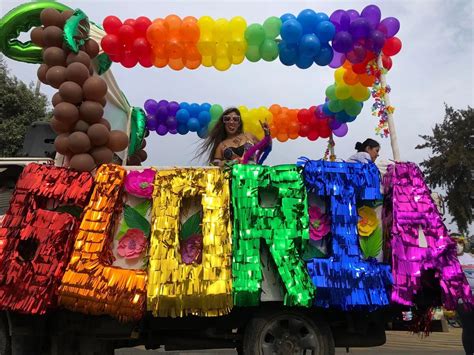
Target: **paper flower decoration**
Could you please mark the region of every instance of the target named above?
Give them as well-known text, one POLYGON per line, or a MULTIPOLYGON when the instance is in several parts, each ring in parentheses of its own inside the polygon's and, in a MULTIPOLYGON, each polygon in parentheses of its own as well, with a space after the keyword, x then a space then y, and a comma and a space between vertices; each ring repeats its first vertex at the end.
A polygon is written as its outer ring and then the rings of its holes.
POLYGON ((313 206, 308 209, 310 221, 310 238, 314 240, 321 240, 324 236, 330 232, 330 221, 328 216, 322 213, 320 208, 317 206, 313 206))
POLYGON ((203 236, 198 234, 194 234, 185 240, 181 241, 180 250, 182 262, 186 264, 191 264, 194 262, 201 264, 202 260, 203 236))
POLYGON ((138 197, 145 198, 151 198, 153 191, 153 183, 155 175, 155 170, 151 169, 146 169, 142 172, 136 171, 130 171, 127 175, 125 181, 125 189, 128 193, 138 197))
POLYGON ((145 249, 147 245, 147 240, 143 231, 135 228, 130 228, 120 240, 117 250, 118 255, 127 259, 133 259, 139 257, 140 255, 145 249))
POLYGON ((358 231, 360 236, 369 236, 375 231, 379 224, 379 222, 376 215, 375 210, 367 206, 364 206, 358 209, 358 213, 360 218, 358 224, 358 231))

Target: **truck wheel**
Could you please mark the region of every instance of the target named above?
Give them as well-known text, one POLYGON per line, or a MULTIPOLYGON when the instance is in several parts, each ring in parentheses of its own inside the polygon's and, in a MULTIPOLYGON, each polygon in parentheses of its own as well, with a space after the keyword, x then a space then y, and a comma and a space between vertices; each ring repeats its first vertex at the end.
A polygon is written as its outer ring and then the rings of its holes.
POLYGON ((243 355, 267 355, 279 354, 283 355, 294 354, 305 354, 309 351, 313 355, 327 355, 334 354, 335 350, 331 332, 328 326, 325 322, 318 322, 317 326, 307 315, 293 311, 281 311, 268 315, 258 316, 250 321, 246 328, 243 343, 243 355))
POLYGON ((0 355, 10 355, 11 353, 11 342, 8 327, 8 323, 3 314, 0 314, 0 355))

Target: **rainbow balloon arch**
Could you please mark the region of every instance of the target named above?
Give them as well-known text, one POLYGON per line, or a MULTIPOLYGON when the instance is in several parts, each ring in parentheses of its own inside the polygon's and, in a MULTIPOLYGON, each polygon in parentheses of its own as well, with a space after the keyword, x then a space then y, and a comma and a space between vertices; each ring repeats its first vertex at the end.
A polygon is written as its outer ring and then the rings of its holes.
POLYGON ((344 137, 348 131, 348 123, 355 121, 365 103, 372 95, 376 99, 371 111, 378 119, 376 133, 384 138, 391 134, 394 159, 400 160, 392 117, 394 109, 389 102, 390 87, 385 84, 385 74, 392 66, 392 57, 401 50, 401 41, 395 36, 401 26, 395 17, 382 18, 380 9, 374 5, 366 6, 360 13, 355 10, 336 10, 330 15, 308 9, 301 11, 297 16, 288 13, 279 17, 271 16, 261 24, 249 24, 241 17, 213 19, 208 16, 197 18, 189 16, 183 18, 173 15, 153 20, 143 17, 122 20, 114 16, 107 16, 103 21, 103 28, 94 24, 81 10, 73 11, 61 3, 37 2, 21 5, 7 14, 1 19, 2 36, 0 40, 1 51, 11 59, 32 63, 42 63, 38 71, 39 80, 60 90, 53 98, 54 114, 51 127, 60 135, 55 144, 58 152, 65 155, 69 164, 79 170, 89 170, 103 163, 112 161, 113 153, 127 149, 121 156, 130 165, 140 164, 146 157, 143 140, 146 131, 156 131, 157 135, 195 133, 204 139, 224 111, 220 104, 192 103, 150 99, 144 100, 144 109, 129 106, 119 89, 112 91, 116 83, 108 68, 115 62, 128 69, 135 66, 193 70, 203 66, 223 71, 246 60, 251 62, 280 60, 283 65, 306 69, 315 66, 328 66, 334 69, 334 83, 326 89, 324 102, 303 109, 288 108, 275 104, 268 107, 249 108, 239 105, 245 130, 260 138, 264 135, 258 122, 265 120, 270 124, 271 136, 281 142, 302 137, 314 141, 320 138, 329 138, 332 145, 334 137, 344 137), (120 129, 109 132, 103 127, 114 126, 115 117, 103 117, 103 107, 112 101, 120 101, 127 116, 120 129), (32 42, 22 43, 17 40, 19 32, 42 24, 31 32, 32 42), (58 17, 53 11, 41 13, 46 7, 61 11, 63 15, 58 17), (78 62, 91 68, 89 76, 78 62), (125 131, 130 139, 129 145, 120 131, 125 131))

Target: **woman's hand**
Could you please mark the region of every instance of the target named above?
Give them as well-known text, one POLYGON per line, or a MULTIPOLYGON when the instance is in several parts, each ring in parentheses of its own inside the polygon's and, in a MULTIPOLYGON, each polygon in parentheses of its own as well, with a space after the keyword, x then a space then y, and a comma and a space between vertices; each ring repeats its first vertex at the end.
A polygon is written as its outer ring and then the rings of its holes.
POLYGON ((270 129, 266 119, 265 120, 264 122, 260 121, 259 121, 264 132, 265 136, 269 136, 270 134, 270 129))

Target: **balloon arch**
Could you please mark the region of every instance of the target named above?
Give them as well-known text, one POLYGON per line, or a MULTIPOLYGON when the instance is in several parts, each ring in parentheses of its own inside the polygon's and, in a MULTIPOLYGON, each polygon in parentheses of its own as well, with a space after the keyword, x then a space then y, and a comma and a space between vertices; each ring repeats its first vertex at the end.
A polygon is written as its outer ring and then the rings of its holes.
POLYGON ((260 120, 265 119, 270 123, 271 136, 281 142, 302 137, 313 141, 319 138, 343 137, 347 134, 349 122, 356 120, 369 96, 376 98, 371 111, 379 120, 376 131, 382 137, 391 136, 394 159, 400 159, 392 119, 393 108, 390 104, 388 96, 390 89, 385 82, 385 74, 392 66, 392 57, 400 51, 402 44, 396 35, 400 27, 399 21, 393 17, 382 18, 380 9, 374 5, 366 6, 360 13, 355 10, 336 10, 330 15, 308 9, 301 11, 297 16, 288 13, 278 17, 269 17, 261 24, 249 24, 240 16, 215 20, 208 16, 197 18, 189 16, 183 18, 173 15, 153 20, 143 17, 122 20, 114 16, 106 16, 101 26, 90 21, 85 13, 54 2, 35 2, 21 5, 8 13, 1 19, 0 50, 7 56, 18 61, 41 64, 38 70, 38 78, 42 82, 59 90, 52 98, 55 114, 51 122, 52 128, 59 134, 55 142, 56 150, 67 157, 67 164, 79 170, 92 170, 95 166, 112 161, 114 152, 130 165, 139 165, 146 157, 144 137, 147 131, 156 131, 157 135, 195 133, 204 139, 224 110, 218 103, 191 103, 150 99, 144 100, 144 109, 131 107, 116 83, 109 69, 114 62, 128 69, 138 65, 148 68, 168 66, 174 70, 195 69, 204 66, 223 71, 246 60, 251 62, 280 60, 283 65, 307 69, 313 66, 328 66, 334 69, 334 83, 326 88, 324 102, 307 108, 295 109, 274 104, 269 107, 250 108, 239 106, 245 130, 261 138, 260 120), (17 39, 20 32, 31 29, 31 42, 23 43, 17 39))

